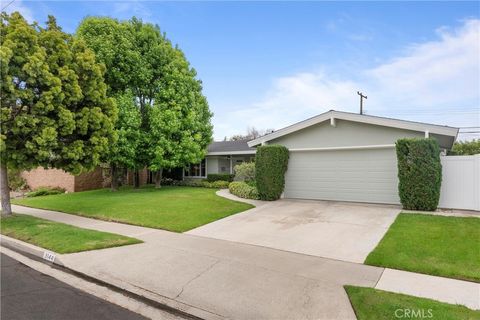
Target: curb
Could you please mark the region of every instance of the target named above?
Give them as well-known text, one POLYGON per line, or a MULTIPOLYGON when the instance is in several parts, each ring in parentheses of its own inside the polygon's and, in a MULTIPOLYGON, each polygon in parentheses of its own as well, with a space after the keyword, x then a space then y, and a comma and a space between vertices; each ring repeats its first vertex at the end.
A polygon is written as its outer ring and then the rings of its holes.
POLYGON ((66 267, 61 260, 60 255, 56 253, 36 246, 13 238, 1 234, 0 241, 0 245, 19 253, 24 255, 35 260, 43 262, 51 265, 54 264, 61 267, 66 267))
POLYGON ((100 279, 96 278, 75 270, 65 265, 61 260, 61 255, 22 241, 4 235, 0 235, 0 245, 6 248, 32 259, 48 265, 53 268, 58 269, 85 280, 107 288, 113 291, 118 292, 133 299, 140 301, 155 308, 163 310, 186 319, 199 320, 221 320, 226 318, 222 316, 181 302, 162 296, 156 297, 157 299, 147 297, 139 293, 134 292, 116 285, 108 283, 100 279))

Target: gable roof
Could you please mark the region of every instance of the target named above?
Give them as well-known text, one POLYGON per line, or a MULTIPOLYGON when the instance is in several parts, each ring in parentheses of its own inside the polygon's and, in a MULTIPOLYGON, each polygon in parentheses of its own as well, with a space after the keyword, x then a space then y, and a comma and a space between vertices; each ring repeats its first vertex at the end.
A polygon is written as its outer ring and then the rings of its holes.
POLYGON ((460 129, 452 127, 404 120, 375 116, 330 110, 331 111, 326 112, 278 130, 248 142, 248 146, 253 147, 263 143, 303 129, 316 124, 332 119, 337 119, 376 125, 396 128, 442 135, 453 137, 455 139, 460 129))
POLYGON ((210 144, 207 149, 209 155, 220 155, 241 154, 246 154, 255 153, 256 149, 249 147, 246 140, 242 140, 240 141, 215 141, 210 144))

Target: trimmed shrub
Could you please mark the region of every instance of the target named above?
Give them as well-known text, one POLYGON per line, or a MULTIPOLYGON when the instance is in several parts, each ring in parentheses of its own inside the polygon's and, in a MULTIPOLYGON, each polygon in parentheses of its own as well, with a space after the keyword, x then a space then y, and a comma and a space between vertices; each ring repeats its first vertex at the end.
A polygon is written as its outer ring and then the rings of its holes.
POLYGON ((164 186, 170 186, 174 184, 175 182, 176 181, 170 178, 162 178, 161 181, 161 185, 164 186))
POLYGON ((16 169, 9 169, 8 174, 8 185, 10 190, 15 191, 23 190, 28 189, 28 186, 26 181, 21 175, 21 171, 16 169))
POLYGON ((234 169, 235 174, 234 181, 243 181, 247 182, 251 181, 255 181, 255 163, 253 162, 244 162, 240 164, 235 166, 234 169))
POLYGON ((61 194, 65 193, 66 190, 62 188, 56 187, 38 187, 38 188, 32 191, 25 194, 26 197, 35 197, 49 195, 61 194))
POLYGON ((239 181, 235 181, 230 183, 229 188, 230 193, 239 197, 249 199, 259 199, 259 195, 257 189, 254 187, 250 185, 245 182, 239 181))
POLYGON ((401 139, 397 140, 396 145, 397 161, 398 159, 399 196, 404 209, 417 210, 432 211, 436 209, 439 201, 442 176, 442 168, 440 160, 440 151, 438 143, 435 139, 430 138, 428 139, 401 139))
POLYGON ((206 185, 203 183, 207 182, 203 179, 188 179, 184 180, 179 180, 173 181, 173 185, 178 186, 182 186, 199 187, 203 187, 206 185))
POLYGON ((220 181, 215 181, 210 183, 210 188, 226 189, 230 187, 229 186, 230 182, 226 181, 224 181, 218 180, 220 181))
POLYGON ((170 185, 179 186, 200 187, 209 188, 224 189, 228 188, 230 182, 226 181, 220 181, 222 180, 211 182, 209 182, 203 179, 193 179, 189 180, 172 180, 170 184, 170 185))
POLYGON ((258 147, 256 153, 255 165, 256 171, 256 184, 260 199, 265 200, 275 200, 279 199, 283 191, 285 182, 285 178, 284 176, 288 166, 289 153, 286 147, 279 145, 267 145, 258 147))
POLYGON ((222 181, 226 181, 230 182, 233 181, 234 175, 235 174, 227 174, 224 173, 220 174, 208 174, 207 177, 207 181, 209 182, 222 181))

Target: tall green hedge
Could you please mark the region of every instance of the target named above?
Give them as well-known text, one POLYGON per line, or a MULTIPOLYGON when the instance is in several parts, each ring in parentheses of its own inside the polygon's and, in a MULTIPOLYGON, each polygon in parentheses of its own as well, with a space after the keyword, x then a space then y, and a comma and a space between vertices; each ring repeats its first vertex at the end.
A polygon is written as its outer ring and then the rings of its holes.
POLYGON ((283 191, 285 182, 285 174, 288 164, 289 153, 286 147, 279 145, 268 145, 264 146, 261 146, 257 148, 255 161, 256 183, 260 199, 265 200, 275 200, 279 199, 283 191))
POLYGON ((413 210, 421 210, 432 211, 436 209, 439 201, 442 176, 442 168, 440 160, 440 151, 438 143, 435 139, 401 139, 396 142, 396 150, 398 163, 399 193, 400 198, 403 208, 413 210))

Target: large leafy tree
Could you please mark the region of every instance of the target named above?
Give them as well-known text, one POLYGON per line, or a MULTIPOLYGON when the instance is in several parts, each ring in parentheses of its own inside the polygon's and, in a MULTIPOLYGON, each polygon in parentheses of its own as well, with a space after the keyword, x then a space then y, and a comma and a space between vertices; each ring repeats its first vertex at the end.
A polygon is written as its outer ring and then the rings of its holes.
POLYGON ((124 168, 135 168, 136 163, 135 162, 137 150, 140 142, 140 135, 141 115, 135 103, 135 98, 129 89, 122 94, 117 94, 116 99, 119 112, 118 119, 115 125, 117 139, 110 149, 108 160, 110 162, 111 174, 111 187, 113 191, 118 190, 118 181, 120 171, 124 168))
POLYGON ((107 97, 107 88, 103 76, 105 66, 96 62, 94 53, 82 42, 63 32, 51 15, 44 29, 36 24, 30 26, 19 13, 10 14, 1 13, 0 55, 1 63, 1 136, 0 144, 2 212, 7 215, 11 213, 8 185, 7 181, 8 169, 29 169, 40 166, 47 168, 59 168, 75 174, 94 168, 100 161, 103 155, 109 152, 109 147, 115 139, 113 128, 117 115, 117 109, 113 100, 107 97))
POLYGON ((206 99, 201 93, 202 88, 201 83, 195 78, 196 73, 188 64, 181 51, 175 50, 173 59, 170 65, 166 67, 168 71, 162 81, 162 88, 155 97, 155 101, 149 117, 150 133, 149 138, 152 142, 149 149, 150 154, 148 167, 157 173, 155 178, 156 186, 160 188, 161 173, 164 168, 168 169, 185 166, 191 163, 199 162, 205 155, 207 147, 211 140, 212 128, 210 121, 211 116, 206 99))
POLYGON ((158 27, 134 18, 128 21, 120 21, 104 17, 88 17, 83 20, 76 34, 86 41, 89 46, 96 52, 97 58, 106 64, 108 70, 106 78, 112 92, 117 94, 125 90, 131 90, 136 104, 140 112, 141 120, 133 168, 137 169, 147 167, 156 173, 156 185, 160 186, 161 173, 163 168, 181 167, 201 160, 212 135, 211 116, 206 99, 202 94, 202 85, 180 49, 174 47, 158 27))
POLYGON ((135 49, 134 29, 129 24, 121 23, 115 19, 100 17, 87 17, 82 22, 77 31, 77 36, 86 42, 89 47, 95 52, 97 60, 103 62, 107 68, 105 75, 109 95, 115 98, 119 111, 119 116, 115 126, 115 130, 118 136, 118 141, 110 148, 109 157, 105 160, 110 164, 111 174, 111 187, 114 191, 118 189, 118 173, 125 168, 135 169, 141 166, 137 158, 144 139, 141 128, 142 120, 136 97, 133 84, 138 83, 142 73, 140 52, 135 49))

